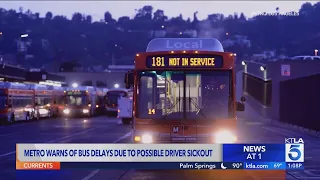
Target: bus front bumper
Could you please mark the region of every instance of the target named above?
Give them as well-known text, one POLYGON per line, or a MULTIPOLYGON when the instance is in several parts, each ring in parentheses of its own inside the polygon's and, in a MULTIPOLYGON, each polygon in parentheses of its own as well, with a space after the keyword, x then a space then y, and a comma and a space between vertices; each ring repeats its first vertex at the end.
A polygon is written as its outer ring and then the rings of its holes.
POLYGON ((160 143, 220 143, 218 144, 227 143, 236 143, 237 141, 237 137, 234 132, 227 130, 222 130, 209 134, 200 134, 188 136, 173 136, 169 134, 164 134, 160 135, 158 132, 158 134, 146 133, 133 133, 133 135, 132 139, 133 143, 145 144, 160 143))
POLYGON ((90 115, 89 111, 90 113, 90 110, 85 108, 81 109, 82 108, 77 109, 67 108, 63 110, 63 116, 88 116, 90 115))

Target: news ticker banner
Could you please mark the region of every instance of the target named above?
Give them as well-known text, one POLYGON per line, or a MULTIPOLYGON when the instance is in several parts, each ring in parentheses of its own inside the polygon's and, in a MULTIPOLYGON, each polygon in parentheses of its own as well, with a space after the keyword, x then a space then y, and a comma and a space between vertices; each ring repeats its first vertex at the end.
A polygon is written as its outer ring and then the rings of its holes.
POLYGON ((16 157, 16 169, 26 170, 57 169, 80 168, 99 168, 122 169, 261 169, 277 170, 294 169, 303 169, 303 161, 288 161, 287 156, 287 149, 285 144, 266 144, 264 145, 250 144, 160 144, 17 144, 16 157))

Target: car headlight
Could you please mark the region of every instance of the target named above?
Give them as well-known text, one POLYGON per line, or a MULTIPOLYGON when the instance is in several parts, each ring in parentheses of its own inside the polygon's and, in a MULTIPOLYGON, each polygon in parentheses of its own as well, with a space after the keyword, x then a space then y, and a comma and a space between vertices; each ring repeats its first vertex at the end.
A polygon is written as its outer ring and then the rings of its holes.
POLYGON ((48 112, 48 110, 46 109, 39 109, 39 114, 47 114, 48 112))
POLYGON ((237 138, 231 131, 225 130, 221 130, 223 131, 218 131, 218 132, 214 134, 215 142, 216 143, 232 143, 236 142, 237 138))
POLYGON ((142 134, 141 141, 143 143, 148 144, 153 142, 153 139, 151 135, 147 134, 143 135, 142 134))
POLYGON ((83 109, 83 113, 89 113, 89 110, 87 109, 83 109))
POLYGON ((70 112, 70 110, 68 109, 64 109, 63 112, 65 114, 69 114, 70 112))
POLYGON ((24 108, 24 112, 25 111, 31 112, 35 110, 32 108, 24 108))

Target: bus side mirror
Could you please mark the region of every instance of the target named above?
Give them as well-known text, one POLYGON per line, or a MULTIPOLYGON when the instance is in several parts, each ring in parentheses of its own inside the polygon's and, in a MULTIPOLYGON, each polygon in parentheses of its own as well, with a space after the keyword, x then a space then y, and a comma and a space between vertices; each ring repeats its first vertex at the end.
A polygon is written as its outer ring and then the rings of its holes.
POLYGON ((239 111, 244 111, 245 109, 245 104, 238 102, 236 102, 236 110, 239 111))
POLYGON ((131 89, 129 88, 134 85, 134 76, 133 72, 130 71, 125 74, 125 78, 124 83, 125 81, 125 86, 127 89, 131 89))
POLYGON ((12 105, 10 104, 7 105, 8 108, 12 108, 12 105))

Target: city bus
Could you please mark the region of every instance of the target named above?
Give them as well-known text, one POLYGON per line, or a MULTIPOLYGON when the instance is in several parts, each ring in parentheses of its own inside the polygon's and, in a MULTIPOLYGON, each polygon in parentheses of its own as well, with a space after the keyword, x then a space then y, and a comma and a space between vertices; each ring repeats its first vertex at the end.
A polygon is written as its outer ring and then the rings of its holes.
POLYGON ((76 86, 68 88, 67 88, 65 92, 65 107, 63 111, 63 115, 66 116, 77 116, 75 115, 91 117, 96 114, 96 109, 98 108, 97 101, 97 93, 96 88, 95 88, 91 86, 76 86))
POLYGON ((34 91, 35 107, 34 106, 35 111, 34 118, 38 119, 40 118, 47 117, 51 117, 52 113, 51 107, 50 106, 53 101, 53 90, 49 90, 51 89, 46 85, 38 84, 30 84, 30 89, 34 91))
POLYGON ((106 111, 105 106, 104 108, 105 104, 105 100, 104 99, 106 94, 108 90, 107 88, 96 88, 97 92, 97 103, 96 101, 97 114, 99 114, 100 115, 105 113, 106 111))
POLYGON ((245 107, 244 102, 246 98, 241 97, 241 102, 236 102, 235 91, 235 82, 234 57, 233 53, 224 52, 223 47, 219 41, 215 39, 185 38, 163 38, 159 39, 155 39, 149 42, 146 52, 137 54, 135 58, 135 68, 133 72, 126 73, 125 83, 127 88, 134 87, 133 106, 133 126, 132 139, 133 143, 233 143, 237 141, 236 126, 236 111, 244 111, 245 107))
POLYGON ((24 120, 28 120, 33 119, 34 109, 34 91, 30 90, 30 86, 25 84, 19 83, 4 82, 0 82, 0 115, 2 122, 7 123, 12 123, 15 121, 24 120))
POLYGON ((104 100, 105 98, 105 107, 107 115, 117 114, 118 110, 118 98, 121 97, 128 97, 129 94, 128 89, 122 88, 112 88, 114 89, 110 89, 107 91, 104 100))
POLYGON ((53 91, 53 100, 52 104, 48 105, 51 106, 52 111, 52 115, 55 116, 60 116, 63 111, 64 107, 65 107, 64 96, 64 87, 52 86, 51 87, 53 91))

